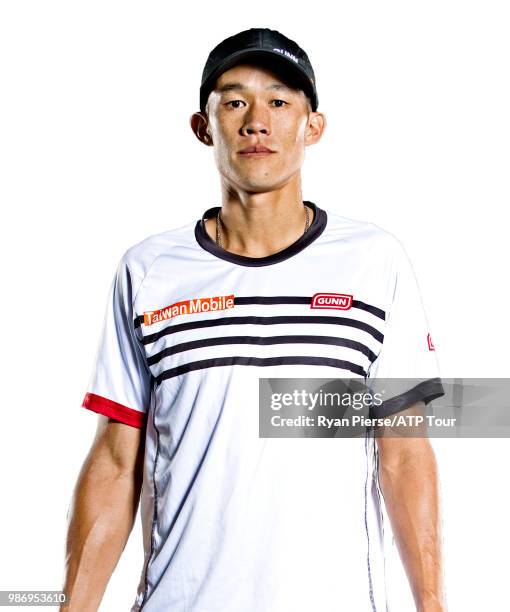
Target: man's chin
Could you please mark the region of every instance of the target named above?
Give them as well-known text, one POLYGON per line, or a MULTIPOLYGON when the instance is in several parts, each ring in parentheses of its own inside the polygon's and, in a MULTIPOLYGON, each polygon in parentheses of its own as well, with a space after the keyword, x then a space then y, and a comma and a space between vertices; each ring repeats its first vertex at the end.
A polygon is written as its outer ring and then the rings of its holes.
POLYGON ((236 181, 237 187, 247 192, 258 193, 274 191, 280 189, 288 182, 290 177, 268 177, 242 176, 236 181))

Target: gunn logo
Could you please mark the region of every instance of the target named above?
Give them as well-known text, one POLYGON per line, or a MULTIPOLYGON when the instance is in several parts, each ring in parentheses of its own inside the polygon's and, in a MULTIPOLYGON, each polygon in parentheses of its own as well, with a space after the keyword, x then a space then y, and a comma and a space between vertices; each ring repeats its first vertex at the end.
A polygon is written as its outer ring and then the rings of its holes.
POLYGON ((144 325, 148 326, 162 321, 167 320, 179 315, 192 314, 228 309, 234 307, 234 295, 232 295, 203 298, 199 298, 178 302, 161 309, 153 311, 148 311, 144 312, 144 325))
POLYGON ((332 309, 347 310, 352 307, 353 296, 348 294, 330 293, 317 293, 312 296, 311 304, 311 308, 324 309, 332 309))
POLYGON ((273 51, 275 51, 283 55, 284 55, 292 60, 296 63, 299 63, 299 61, 297 57, 286 50, 284 49, 277 48, 273 48, 273 51))

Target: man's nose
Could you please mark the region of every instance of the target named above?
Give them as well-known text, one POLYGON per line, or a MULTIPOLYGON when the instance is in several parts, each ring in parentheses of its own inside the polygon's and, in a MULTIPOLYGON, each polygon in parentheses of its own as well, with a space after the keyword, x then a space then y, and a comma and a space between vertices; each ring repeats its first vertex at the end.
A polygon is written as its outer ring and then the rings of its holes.
POLYGON ((268 109, 259 104, 254 104, 249 109, 245 116, 245 120, 241 129, 241 134, 246 135, 251 135, 260 133, 265 134, 270 134, 271 130, 270 121, 270 115, 268 109))

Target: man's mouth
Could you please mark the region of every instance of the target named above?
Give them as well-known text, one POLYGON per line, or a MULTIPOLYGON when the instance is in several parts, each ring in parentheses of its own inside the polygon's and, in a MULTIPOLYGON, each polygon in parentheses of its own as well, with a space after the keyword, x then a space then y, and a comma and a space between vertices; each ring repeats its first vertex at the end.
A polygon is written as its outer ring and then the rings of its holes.
POLYGON ((242 156, 262 157, 276 152, 262 145, 255 145, 253 146, 247 147, 239 151, 239 154, 242 156))

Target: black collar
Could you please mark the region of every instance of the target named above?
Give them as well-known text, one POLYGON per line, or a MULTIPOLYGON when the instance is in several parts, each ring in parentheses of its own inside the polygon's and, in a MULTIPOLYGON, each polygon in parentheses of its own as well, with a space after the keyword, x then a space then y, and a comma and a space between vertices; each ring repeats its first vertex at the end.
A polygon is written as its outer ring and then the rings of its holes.
POLYGON ((263 257, 251 257, 234 254, 219 247, 214 240, 212 240, 205 230, 205 219, 216 216, 220 206, 212 207, 205 211, 201 220, 197 221, 195 228, 195 236, 198 243, 201 247, 215 256, 222 259, 239 265, 248 266, 262 266, 274 264, 289 258, 301 251, 319 237, 325 229, 327 221, 327 213, 310 201, 303 201, 314 211, 314 218, 308 230, 296 241, 284 249, 276 253, 263 257))

